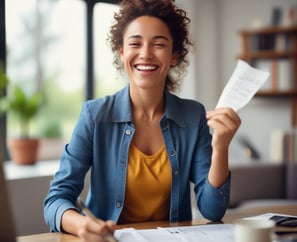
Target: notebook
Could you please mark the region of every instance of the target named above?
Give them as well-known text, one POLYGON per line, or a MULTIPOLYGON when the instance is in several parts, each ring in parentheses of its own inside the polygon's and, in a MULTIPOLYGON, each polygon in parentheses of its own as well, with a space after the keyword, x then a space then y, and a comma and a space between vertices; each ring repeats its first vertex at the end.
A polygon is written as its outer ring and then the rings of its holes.
POLYGON ((0 159, 0 241, 11 242, 15 242, 17 241, 13 218, 9 200, 5 176, 4 174, 3 163, 0 159))

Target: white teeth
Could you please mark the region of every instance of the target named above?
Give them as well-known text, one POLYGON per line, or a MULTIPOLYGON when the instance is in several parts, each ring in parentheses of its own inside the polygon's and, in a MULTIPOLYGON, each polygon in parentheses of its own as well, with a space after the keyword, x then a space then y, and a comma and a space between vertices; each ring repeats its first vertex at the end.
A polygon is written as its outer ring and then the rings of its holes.
POLYGON ((137 70, 145 71, 150 70, 156 70, 157 68, 157 66, 149 65, 138 65, 136 66, 137 70))

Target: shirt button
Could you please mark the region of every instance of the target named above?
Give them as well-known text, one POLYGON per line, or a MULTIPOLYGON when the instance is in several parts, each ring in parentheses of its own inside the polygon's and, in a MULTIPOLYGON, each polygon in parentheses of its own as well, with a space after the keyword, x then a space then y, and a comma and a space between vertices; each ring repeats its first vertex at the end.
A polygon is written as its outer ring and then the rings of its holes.
POLYGON ((130 135, 131 134, 131 130, 128 129, 125 131, 126 135, 130 135))
POLYGON ((175 151, 173 150, 171 150, 169 154, 170 156, 174 156, 175 155, 175 151))
POLYGON ((178 171, 177 169, 174 173, 175 176, 177 176, 179 172, 178 171))
POLYGON ((121 202, 117 202, 116 205, 117 208, 120 208, 121 206, 121 202))

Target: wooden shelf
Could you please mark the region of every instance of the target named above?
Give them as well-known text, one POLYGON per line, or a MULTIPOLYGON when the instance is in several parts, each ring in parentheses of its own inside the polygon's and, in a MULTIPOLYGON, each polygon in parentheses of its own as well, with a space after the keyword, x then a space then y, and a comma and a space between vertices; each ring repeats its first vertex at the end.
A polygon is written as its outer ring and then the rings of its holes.
POLYGON ((261 97, 290 97, 288 98, 292 97, 296 97, 297 99, 297 90, 289 90, 287 91, 260 91, 256 93, 256 96, 261 97))
POLYGON ((289 58, 297 56, 297 51, 278 51, 266 50, 263 50, 259 51, 251 51, 246 54, 242 54, 237 57, 244 60, 259 59, 274 59, 285 58, 289 58))
POLYGON ((297 128, 297 24, 296 26, 286 27, 269 27, 252 30, 243 30, 239 31, 242 43, 242 52, 237 57, 246 61, 257 68, 266 68, 271 74, 271 85, 268 85, 268 89, 259 91, 256 95, 257 97, 278 98, 291 98, 291 125, 297 128), (284 87, 284 84, 287 91, 283 91, 284 87))

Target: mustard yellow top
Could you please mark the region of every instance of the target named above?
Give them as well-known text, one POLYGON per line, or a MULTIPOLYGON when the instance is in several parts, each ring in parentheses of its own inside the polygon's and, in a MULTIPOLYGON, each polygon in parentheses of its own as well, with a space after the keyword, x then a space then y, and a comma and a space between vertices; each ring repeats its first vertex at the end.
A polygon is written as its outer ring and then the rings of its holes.
POLYGON ((133 144, 131 144, 129 152, 129 157, 126 190, 124 207, 119 220, 119 224, 128 223, 163 220, 168 220, 169 217, 171 182, 171 167, 164 144, 157 152, 152 155, 147 155, 143 153, 133 144))

